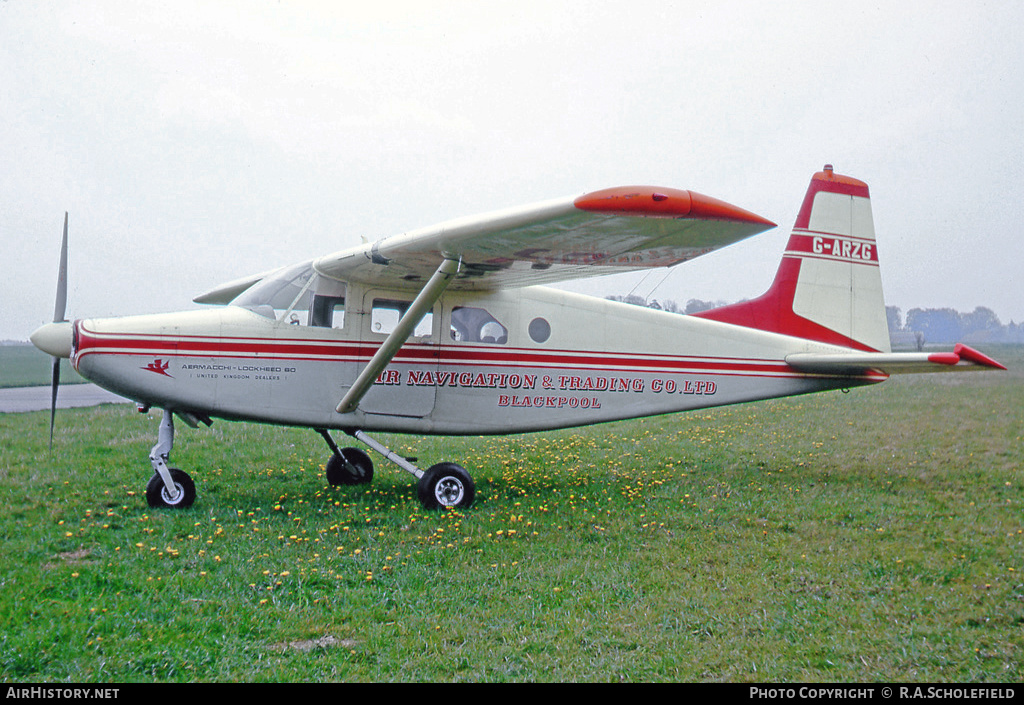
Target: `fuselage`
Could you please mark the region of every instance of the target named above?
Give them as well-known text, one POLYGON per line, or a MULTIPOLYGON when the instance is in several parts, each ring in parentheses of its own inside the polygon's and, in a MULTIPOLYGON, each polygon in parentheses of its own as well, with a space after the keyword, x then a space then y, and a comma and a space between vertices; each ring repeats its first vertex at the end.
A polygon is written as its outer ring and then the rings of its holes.
POLYGON ((442 296, 352 413, 338 413, 335 407, 392 328, 413 294, 349 285, 343 295, 310 306, 308 311, 275 311, 228 306, 190 312, 76 321, 73 363, 83 377, 142 404, 202 416, 321 428, 377 430, 423 434, 497 434, 576 426, 865 384, 885 380, 885 375, 839 376, 802 374, 784 362, 791 353, 842 350, 822 343, 540 287, 484 292, 452 291, 442 296))

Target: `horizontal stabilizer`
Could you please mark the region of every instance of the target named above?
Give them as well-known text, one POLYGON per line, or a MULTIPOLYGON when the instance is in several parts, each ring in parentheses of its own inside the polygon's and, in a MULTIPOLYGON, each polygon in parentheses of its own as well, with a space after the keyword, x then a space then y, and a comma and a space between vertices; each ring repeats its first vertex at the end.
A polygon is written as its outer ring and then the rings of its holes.
POLYGON ((952 352, 884 353, 797 353, 786 356, 786 363, 800 371, 825 374, 860 375, 875 373, 892 374, 975 370, 997 369, 1006 370, 1005 366, 983 354, 963 344, 957 344, 952 352))

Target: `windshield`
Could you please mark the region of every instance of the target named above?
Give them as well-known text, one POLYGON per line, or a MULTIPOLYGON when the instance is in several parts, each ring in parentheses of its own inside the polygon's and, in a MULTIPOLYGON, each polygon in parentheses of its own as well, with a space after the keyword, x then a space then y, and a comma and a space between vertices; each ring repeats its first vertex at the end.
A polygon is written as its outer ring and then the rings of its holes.
POLYGON ((312 260, 304 263, 278 270, 242 293, 232 301, 232 305, 247 308, 268 317, 280 319, 293 318, 304 323, 310 306, 311 290, 315 284, 316 276, 312 266, 312 260))

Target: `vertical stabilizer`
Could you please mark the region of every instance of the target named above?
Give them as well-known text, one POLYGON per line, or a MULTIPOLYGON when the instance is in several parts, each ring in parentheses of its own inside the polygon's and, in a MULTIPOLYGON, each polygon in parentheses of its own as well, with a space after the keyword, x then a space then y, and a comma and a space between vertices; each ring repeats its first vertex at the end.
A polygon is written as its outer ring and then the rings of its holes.
POLYGON ((699 317, 866 351, 890 352, 888 331, 868 188, 864 182, 834 173, 830 164, 813 176, 772 286, 766 293, 756 299, 695 314, 699 317))

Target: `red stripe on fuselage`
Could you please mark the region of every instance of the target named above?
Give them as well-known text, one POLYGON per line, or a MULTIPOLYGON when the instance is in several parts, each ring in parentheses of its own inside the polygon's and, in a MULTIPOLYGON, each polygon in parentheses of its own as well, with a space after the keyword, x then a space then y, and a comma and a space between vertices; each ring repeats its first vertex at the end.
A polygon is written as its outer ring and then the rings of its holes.
MULTIPOLYGON (((567 350, 542 351, 530 349, 471 346, 439 346, 427 344, 408 344, 399 351, 394 360, 396 364, 432 364, 440 366, 479 367, 503 367, 519 369, 555 369, 604 370, 610 373, 653 371, 725 375, 806 377, 780 360, 655 355, 646 353, 595 353, 567 350)), ((269 360, 365 362, 377 351, 378 345, 348 341, 306 341, 299 339, 220 338, 209 336, 174 336, 135 334, 107 334, 88 332, 82 327, 75 363, 90 355, 128 356, 133 355, 158 355, 162 357, 189 357, 269 360)))

